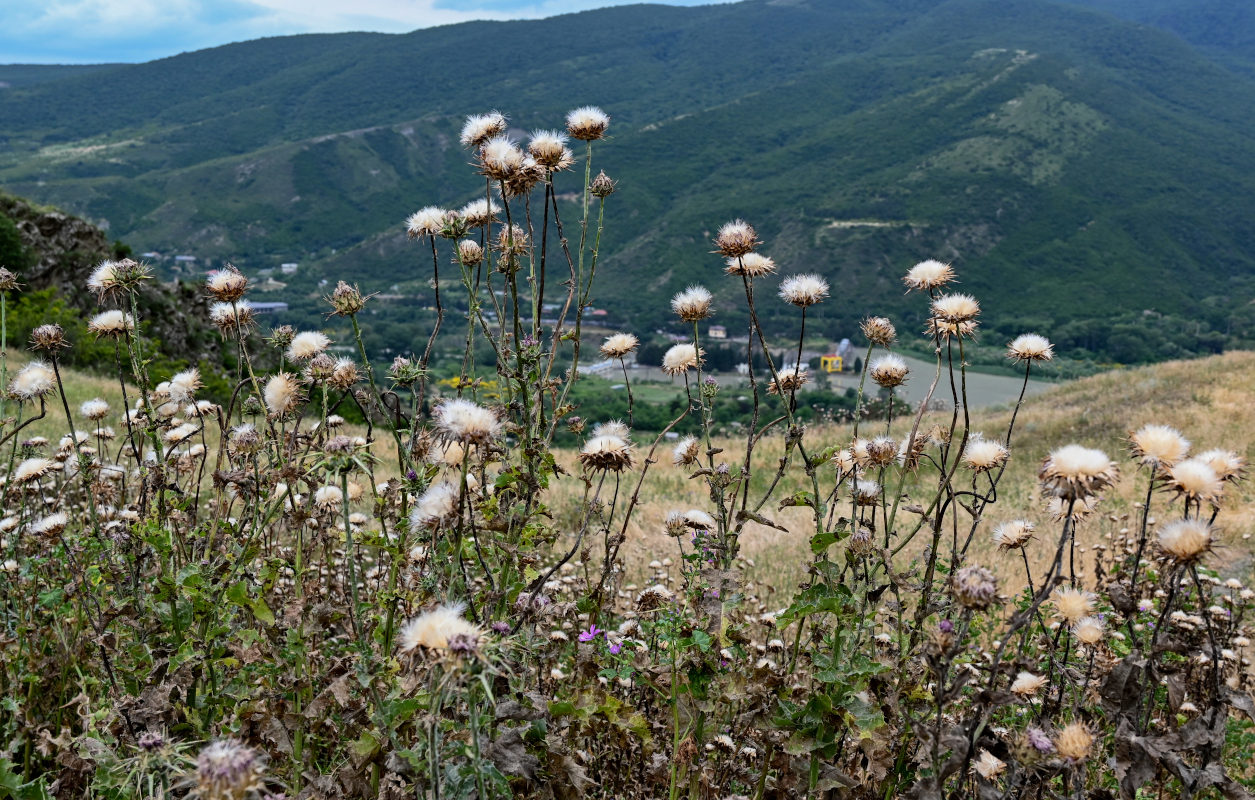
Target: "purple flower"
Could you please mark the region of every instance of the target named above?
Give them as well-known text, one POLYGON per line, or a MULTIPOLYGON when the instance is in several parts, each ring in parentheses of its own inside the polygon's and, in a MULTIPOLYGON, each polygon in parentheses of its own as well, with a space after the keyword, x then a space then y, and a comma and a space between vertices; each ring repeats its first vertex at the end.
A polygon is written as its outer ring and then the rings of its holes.
POLYGON ((1053 752, 1054 746, 1049 737, 1041 729, 1034 727, 1029 727, 1026 732, 1028 740, 1032 747, 1040 752, 1046 753, 1053 752))
POLYGON ((943 620, 938 624, 939 630, 943 633, 952 633, 954 630, 954 626, 951 620, 943 620))
POLYGON ((498 621, 493 623, 491 627, 494 632, 500 634, 508 634, 510 631, 510 625, 503 621, 498 621))
POLYGON ((588 642, 593 640, 605 631, 597 628, 595 624, 591 624, 589 629, 580 633, 578 636, 579 642, 588 642))
POLYGON ((712 376, 705 376, 704 383, 708 386, 718 386, 718 381, 712 376))
POLYGON ((621 645, 617 643, 609 645, 609 652, 613 655, 618 655, 621 651, 621 645))
POLYGON ((412 481, 417 480, 418 474, 412 469, 408 471, 406 476, 408 480, 412 481))

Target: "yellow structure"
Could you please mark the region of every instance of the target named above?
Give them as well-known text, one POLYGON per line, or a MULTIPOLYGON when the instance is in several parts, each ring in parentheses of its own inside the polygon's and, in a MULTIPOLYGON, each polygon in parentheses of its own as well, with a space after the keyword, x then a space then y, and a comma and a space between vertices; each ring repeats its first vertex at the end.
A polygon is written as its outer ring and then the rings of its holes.
POLYGON ((821 369, 828 373, 839 372, 843 371, 843 357, 835 354, 821 356, 821 369))

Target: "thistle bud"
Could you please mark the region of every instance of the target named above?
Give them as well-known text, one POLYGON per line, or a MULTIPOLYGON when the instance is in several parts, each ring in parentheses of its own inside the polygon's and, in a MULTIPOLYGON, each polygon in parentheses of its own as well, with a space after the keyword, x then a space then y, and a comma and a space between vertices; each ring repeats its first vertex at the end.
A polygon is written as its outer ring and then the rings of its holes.
POLYGON ((483 247, 476 241, 469 239, 464 239, 458 243, 458 260, 461 265, 469 267, 478 265, 483 260, 483 247))
POLYGON ((389 377, 392 382, 399 387, 407 388, 411 386, 423 377, 424 370, 409 357, 397 356, 394 360, 389 370, 389 377))
POLYGON ((896 330, 891 321, 883 317, 871 317, 862 321, 861 328, 862 332, 869 342, 886 348, 892 345, 896 337, 896 330))
POLYGON ((296 334, 295 329, 289 325, 282 325, 272 329, 271 335, 267 341, 272 346, 280 350, 285 350, 292 342, 296 334))
POLYGON ((617 186, 617 182, 608 177, 604 171, 599 171, 599 173, 590 185, 590 193, 594 196, 603 199, 613 194, 617 186))
POLYGON ((352 316, 358 313, 364 308, 365 300, 356 286, 351 286, 343 281, 339 281, 334 291, 327 299, 333 307, 335 316, 352 316))
POLYGON ((470 227, 469 223, 465 217, 456 211, 449 210, 445 212, 442 219, 439 234, 442 238, 449 239, 459 239, 466 235, 470 227))
POLYGON ((11 271, 5 268, 0 268, 0 292, 15 290, 19 287, 16 275, 11 271))

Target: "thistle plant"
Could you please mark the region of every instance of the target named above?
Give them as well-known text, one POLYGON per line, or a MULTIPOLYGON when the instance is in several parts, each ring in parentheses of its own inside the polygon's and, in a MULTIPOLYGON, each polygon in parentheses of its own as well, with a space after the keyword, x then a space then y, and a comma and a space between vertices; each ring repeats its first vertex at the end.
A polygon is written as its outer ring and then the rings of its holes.
MULTIPOLYGON (((477 188, 465 197, 427 198, 403 221, 432 310, 409 351, 382 361, 369 324, 372 295, 341 279, 325 298, 326 330, 276 327, 262 340, 247 276, 230 265, 206 277, 210 316, 236 364, 225 396, 211 395, 199 368, 159 366, 136 295, 151 272, 136 261, 102 262, 85 279, 101 306, 86 330, 113 345, 115 394, 78 401, 58 355, 76 344, 56 325, 35 330, 30 360, 11 374, 2 362, 0 572, 0 723, 6 735, 0 782, 24 796, 193 797, 643 798, 1244 796, 1250 745, 1249 612, 1255 599, 1224 553, 1247 472, 1243 455, 1216 441, 1197 452, 1184 433, 1161 423, 1138 427, 1123 441, 1048 441, 1021 430, 1028 378, 1055 357, 1050 340, 1030 331, 1008 343, 1006 357, 1024 376, 1018 400, 1001 421, 970 410, 968 357, 985 311, 952 266, 932 259, 904 269, 903 286, 916 295, 926 328, 909 333, 871 308, 860 326, 864 349, 849 424, 807 424, 806 344, 833 291, 824 277, 776 264, 769 239, 744 219, 722 225, 709 245, 709 275, 672 296, 676 335, 660 362, 681 397, 664 424, 642 425, 641 379, 629 367, 648 332, 593 328, 598 272, 617 211, 609 115, 586 106, 518 144, 498 111, 469 117, 460 132, 477 188), (712 373, 707 320, 742 311, 748 426, 724 418, 735 378, 712 373), (626 419, 579 399, 588 347, 623 375, 626 419), (765 533, 808 553, 789 579, 774 580, 755 565, 750 543, 765 533), (760 302, 796 313, 796 325, 765 326, 760 302), (931 366, 911 368, 909 343, 932 352, 931 366), (900 398, 912 381, 928 387, 914 408, 900 398), (58 435, 29 436, 36 423, 58 435)), ((0 270, 0 323, 17 280, 0 270)))

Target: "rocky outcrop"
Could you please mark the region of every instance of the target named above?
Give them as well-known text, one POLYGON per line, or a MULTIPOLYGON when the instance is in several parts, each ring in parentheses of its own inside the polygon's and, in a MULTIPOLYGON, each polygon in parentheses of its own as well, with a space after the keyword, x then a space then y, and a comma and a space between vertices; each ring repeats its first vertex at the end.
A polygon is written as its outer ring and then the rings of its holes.
MULTIPOLYGON (((28 255, 28 264, 18 277, 27 290, 55 289, 71 306, 81 309, 86 317, 100 310, 96 297, 87 289, 86 282, 91 271, 101 260, 121 258, 129 252, 124 245, 110 241, 104 232, 87 221, 52 208, 36 206, 18 197, 0 194, 0 213, 14 221, 28 255)), ((161 351, 172 358, 194 362, 204 359, 212 363, 220 362, 221 342, 208 323, 208 302, 200 287, 180 281, 165 283, 154 280, 143 289, 139 296, 140 316, 148 324, 147 333, 159 341, 161 351)))

